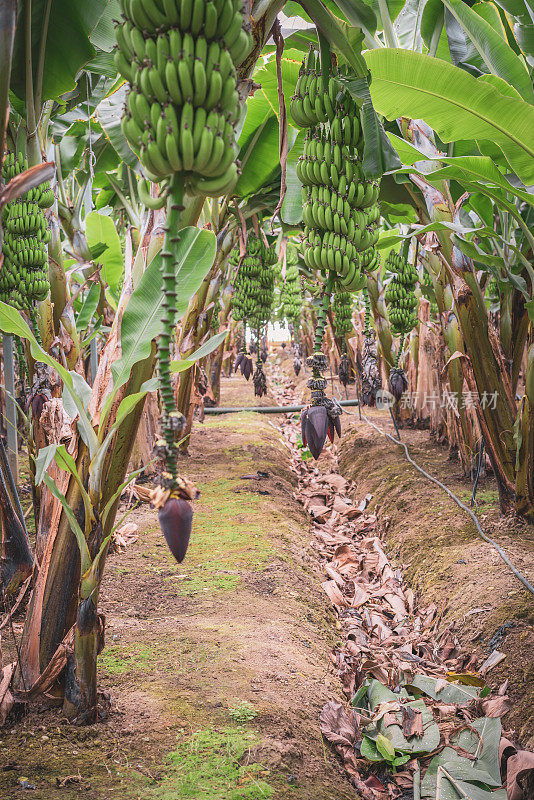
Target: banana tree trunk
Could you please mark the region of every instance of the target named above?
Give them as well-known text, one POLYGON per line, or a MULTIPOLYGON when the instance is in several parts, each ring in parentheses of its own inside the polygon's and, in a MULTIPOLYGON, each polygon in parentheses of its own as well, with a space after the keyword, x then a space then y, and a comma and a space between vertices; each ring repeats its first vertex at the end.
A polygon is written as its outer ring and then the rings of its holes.
POLYGON ((469 368, 474 379, 469 387, 478 393, 477 414, 498 485, 501 509, 504 514, 513 510, 515 501, 515 472, 516 450, 514 439, 514 425, 517 412, 508 376, 502 362, 498 361, 491 343, 487 312, 474 273, 466 269, 463 279, 456 275, 453 285, 457 316, 464 342, 466 354, 469 358, 469 368))
POLYGON ((0 535, 0 586, 6 595, 14 594, 27 577, 32 574, 34 560, 30 544, 25 530, 16 512, 8 489, 3 471, 0 466, 0 522, 1 526, 0 535))
MULTIPOLYGON (((15 689, 27 690, 33 685, 50 662, 55 652, 76 619, 77 603, 77 591, 80 575, 80 559, 78 546, 68 520, 60 504, 56 502, 54 520, 49 534, 27 613, 20 648, 20 662, 15 677, 15 689)), ((84 505, 78 485, 74 479, 70 478, 65 496, 69 505, 82 527, 84 523, 84 505)), ((81 444, 76 462, 78 472, 83 482, 87 483, 89 456, 85 445, 81 444)))
MULTIPOLYGON (((473 432, 469 425, 463 399, 464 377, 462 367, 457 360, 449 361, 448 370, 451 406, 448 410, 449 426, 454 427, 454 436, 449 435, 450 440, 454 439, 464 474, 469 476, 472 464, 474 441, 473 432)), ((464 352, 463 342, 456 318, 452 313, 444 326, 444 338, 450 354, 457 352, 464 352)))
POLYGON ((520 434, 518 458, 518 467, 515 486, 516 496, 516 509, 517 513, 532 520, 534 516, 534 345, 530 344, 527 354, 527 363, 525 381, 525 395, 521 402, 519 412, 520 416, 519 427, 520 434))
POLYGON ((393 342, 385 304, 383 297, 382 287, 380 278, 377 272, 368 275, 367 280, 367 288, 379 341, 383 367, 387 381, 389 374, 395 363, 395 358, 393 352, 393 342))

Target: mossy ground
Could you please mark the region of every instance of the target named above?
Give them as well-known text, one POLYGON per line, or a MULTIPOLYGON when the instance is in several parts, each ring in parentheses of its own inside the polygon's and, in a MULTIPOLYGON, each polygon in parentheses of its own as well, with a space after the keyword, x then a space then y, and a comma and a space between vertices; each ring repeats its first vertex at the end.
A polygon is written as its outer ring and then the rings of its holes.
MULTIPOLYGON (((323 703, 340 692, 336 681, 324 679, 334 635, 310 548, 308 520, 292 498, 293 484, 286 449, 267 420, 247 412, 229 417, 207 417, 204 425, 195 427, 189 454, 179 466, 197 485, 202 493, 195 505, 194 531, 186 560, 178 566, 169 553, 152 510, 143 505, 128 517, 138 524, 139 541, 109 559, 101 594, 100 608, 106 615, 106 645, 99 659, 99 684, 111 697, 112 709, 108 719, 86 729, 67 725, 57 709, 33 713, 0 732, 0 759, 9 767, 0 772, 0 800, 13 800, 21 796, 21 777, 37 787, 29 793, 34 800, 110 800, 262 800, 267 797, 306 800, 346 800, 354 795, 339 763, 324 750, 317 719, 323 703), (256 479, 258 469, 269 476, 256 479)), ((252 388, 240 377, 225 384, 230 396, 242 395, 245 385, 247 402, 253 403, 252 388)))

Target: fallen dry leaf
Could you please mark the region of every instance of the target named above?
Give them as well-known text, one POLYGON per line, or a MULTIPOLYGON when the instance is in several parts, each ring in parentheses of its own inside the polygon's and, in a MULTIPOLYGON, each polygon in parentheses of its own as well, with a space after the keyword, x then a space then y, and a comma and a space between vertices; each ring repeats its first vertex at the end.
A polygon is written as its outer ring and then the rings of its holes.
POLYGON ((348 605, 342 593, 334 580, 330 580, 322 583, 321 586, 325 592, 328 596, 332 603, 340 608, 344 608, 348 605))
POLYGON ((486 660, 482 664, 479 671, 480 675, 484 675, 492 669, 503 660, 507 657, 505 654, 496 650, 494 650, 486 660))
POLYGON ((414 709, 409 706, 402 706, 402 728, 404 736, 407 738, 414 736, 423 737, 423 730, 422 713, 419 709, 414 709))
POLYGON ((506 766, 506 787, 508 800, 532 800, 534 789, 534 753, 529 751, 521 750, 508 758, 506 766))
POLYGON ((488 717, 503 717, 512 707, 512 703, 507 695, 503 696, 498 696, 493 698, 489 698, 481 702, 481 710, 483 714, 488 717))

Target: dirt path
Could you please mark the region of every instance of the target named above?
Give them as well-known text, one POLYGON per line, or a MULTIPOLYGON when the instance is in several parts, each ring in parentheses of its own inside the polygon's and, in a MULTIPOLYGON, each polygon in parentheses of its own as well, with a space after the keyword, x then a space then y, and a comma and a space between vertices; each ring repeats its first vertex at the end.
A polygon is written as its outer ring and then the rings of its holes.
MULTIPOLYGON (((114 797, 148 800, 223 800, 259 800, 264 797, 324 800, 341 800, 355 796, 336 760, 323 746, 318 723, 319 711, 328 698, 341 695, 336 680, 328 676, 329 655, 334 639, 333 618, 319 586, 306 516, 292 498, 293 484, 286 448, 267 419, 244 415, 209 419, 195 430, 190 454, 182 466, 203 492, 196 506, 193 541, 186 560, 180 567, 173 561, 162 538, 154 512, 144 506, 128 518, 138 524, 139 541, 111 558, 100 602, 107 618, 106 646, 100 658, 100 686, 111 695, 112 713, 107 721, 85 729, 67 726, 56 712, 35 713, 0 734, 3 765, 0 775, 0 798, 10 800, 21 796, 21 786, 34 785, 31 796, 37 800, 102 800, 114 797), (255 479, 258 469, 269 476, 255 479)), ((224 383, 223 404, 242 396, 244 381, 241 377, 224 383)), ((251 386, 246 384, 245 405, 253 402, 251 386)))

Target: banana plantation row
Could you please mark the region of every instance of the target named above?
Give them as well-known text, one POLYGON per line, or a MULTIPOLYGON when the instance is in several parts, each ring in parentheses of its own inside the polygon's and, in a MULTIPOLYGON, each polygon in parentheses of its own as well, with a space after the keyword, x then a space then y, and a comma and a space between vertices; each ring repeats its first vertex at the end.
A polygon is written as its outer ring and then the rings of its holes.
MULTIPOLYGON (((196 408, 218 402, 221 376, 238 370, 261 398, 269 390, 264 370, 269 323, 287 326, 297 375, 306 363, 309 405, 302 412, 302 445, 316 458, 341 429, 340 405, 327 389, 326 373, 332 365, 343 387, 355 382, 363 404, 389 397, 397 424, 419 424, 456 453, 467 476, 485 449, 498 486, 502 512, 534 516, 534 288, 533 253, 534 115, 532 21, 525 0, 465 4, 462 0, 431 0, 416 13, 409 3, 283 2, 236 0, 59 0, 41 5, 29 1, 0 3, 0 27, 4 33, 0 72, 1 219, 0 328, 4 337, 4 378, 13 371, 23 458, 28 455, 33 513, 24 519, 12 474, 13 453, 1 452, 2 582, 4 596, 12 603, 27 580, 31 590, 17 662, 12 667, 10 703, 24 703, 53 690, 70 718, 89 721, 97 716, 97 656, 102 647, 104 622, 98 608, 99 592, 122 493, 142 470, 150 469, 155 481, 152 500, 169 547, 179 562, 186 556, 196 490, 183 473, 196 408)), ((4 409, 14 400, 6 381, 4 409)))

